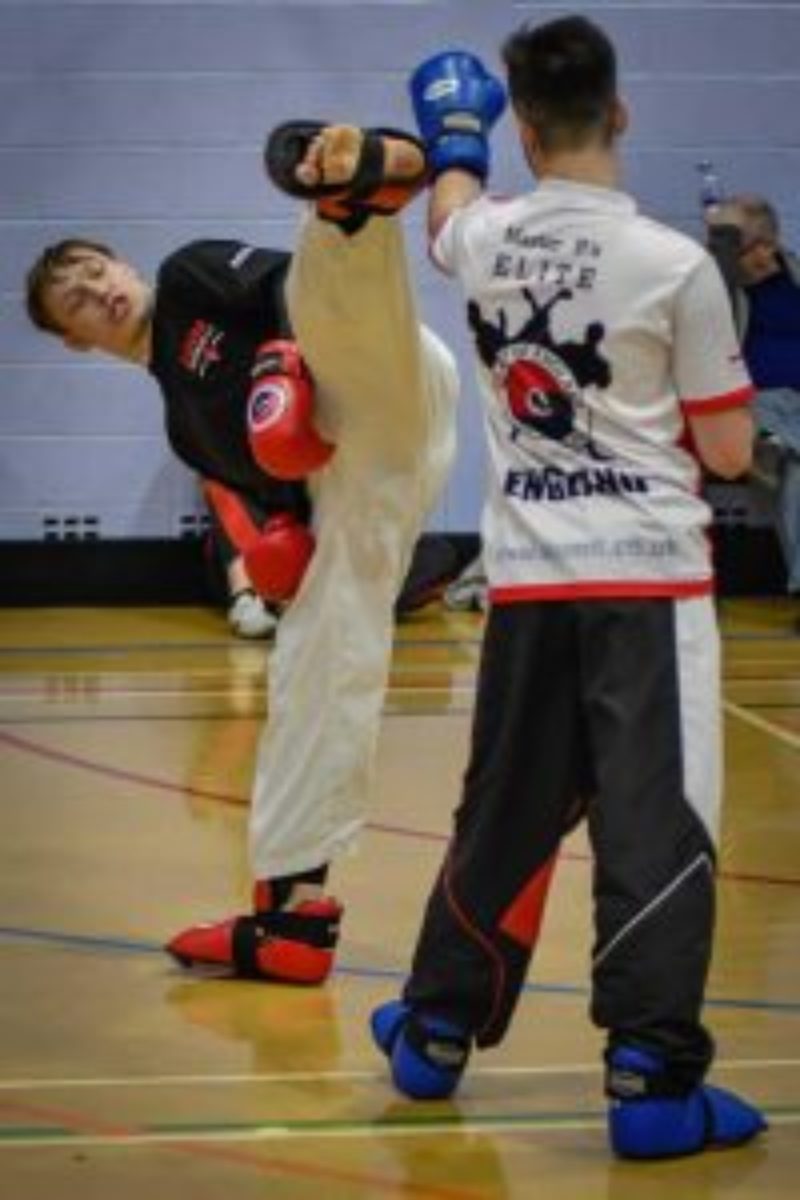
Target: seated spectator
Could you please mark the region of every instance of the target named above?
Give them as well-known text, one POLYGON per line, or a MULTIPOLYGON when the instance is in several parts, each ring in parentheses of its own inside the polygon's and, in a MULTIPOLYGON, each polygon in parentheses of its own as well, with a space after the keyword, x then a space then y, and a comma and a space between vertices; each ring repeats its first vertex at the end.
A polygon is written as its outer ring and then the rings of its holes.
POLYGON ((395 616, 398 621, 408 617, 435 602, 443 601, 448 588, 457 577, 459 569, 459 557, 454 545, 445 534, 428 533, 417 541, 408 571, 395 603, 395 616))
POLYGON ((760 439, 756 452, 756 472, 763 479, 766 464, 775 475, 777 528, 786 564, 788 592, 800 596, 800 260, 782 245, 779 218, 772 204, 758 195, 735 195, 726 199, 708 213, 710 251, 715 255, 731 291, 733 307, 747 365, 757 390, 754 412, 760 439))

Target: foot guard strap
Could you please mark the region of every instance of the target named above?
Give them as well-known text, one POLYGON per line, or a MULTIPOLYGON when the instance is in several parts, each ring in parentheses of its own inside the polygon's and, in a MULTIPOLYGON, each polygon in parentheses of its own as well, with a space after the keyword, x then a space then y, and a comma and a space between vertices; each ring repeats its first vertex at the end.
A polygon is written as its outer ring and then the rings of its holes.
POLYGON ((279 959, 290 960, 298 954, 307 958, 307 950, 332 951, 338 939, 338 916, 315 916, 281 910, 277 911, 238 917, 234 923, 231 935, 231 945, 233 964, 238 975, 248 978, 264 977, 268 959, 275 959, 277 946, 279 959))
POLYGON ((319 900, 305 902, 292 910, 274 910, 230 918, 216 923, 193 926, 178 934, 165 947, 168 953, 184 967, 234 974, 241 978, 275 980, 293 983, 320 984, 332 970, 342 908, 334 898, 326 897, 319 900))

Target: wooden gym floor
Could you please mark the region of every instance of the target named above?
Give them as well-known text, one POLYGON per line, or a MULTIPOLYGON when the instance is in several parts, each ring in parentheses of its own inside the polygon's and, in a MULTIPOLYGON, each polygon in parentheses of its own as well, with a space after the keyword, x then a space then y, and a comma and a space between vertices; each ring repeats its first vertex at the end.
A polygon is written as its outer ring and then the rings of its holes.
POLYGON ((582 834, 571 839, 559 868, 535 971, 506 1044, 475 1059, 457 1104, 410 1105, 394 1095, 365 1029, 372 1005, 398 992, 425 896, 440 855, 464 760, 480 628, 479 618, 427 610, 399 628, 380 751, 379 796, 360 855, 340 865, 334 885, 349 909, 336 973, 326 989, 305 990, 242 982, 192 980, 162 956, 160 942, 187 923, 229 914, 248 903, 245 827, 249 775, 264 702, 264 646, 231 640, 219 615, 202 610, 5 610, 0 616, 0 740, 3 794, 0 809, 0 1066, 0 1195, 11 1200, 271 1200, 417 1197, 438 1200, 514 1197, 548 1200, 768 1198, 797 1196, 800 1165, 800 648, 789 606, 781 601, 726 601, 724 607, 729 786, 721 863, 719 932, 707 1014, 720 1043, 715 1080, 741 1090, 765 1108, 773 1125, 767 1138, 750 1148, 663 1164, 613 1163, 605 1147, 598 1036, 586 1017, 590 871, 582 834))

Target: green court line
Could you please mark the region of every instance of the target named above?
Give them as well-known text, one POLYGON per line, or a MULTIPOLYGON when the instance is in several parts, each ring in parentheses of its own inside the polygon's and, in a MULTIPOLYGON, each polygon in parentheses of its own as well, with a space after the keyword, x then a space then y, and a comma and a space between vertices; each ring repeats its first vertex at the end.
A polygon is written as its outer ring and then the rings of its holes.
MULTIPOLYGON (((0 1145, 12 1141, 39 1144, 50 1139, 134 1144, 140 1140, 178 1141, 182 1139, 225 1138, 239 1135, 270 1138, 344 1134, 380 1135, 381 1131, 409 1133, 491 1131, 495 1128, 515 1131, 543 1127, 593 1126, 602 1124, 607 1116, 604 1110, 574 1110, 537 1113, 480 1114, 468 1117, 458 1113, 409 1116, 401 1115, 362 1120, 356 1119, 314 1119, 259 1122, 168 1122, 143 1125, 124 1133, 92 1133, 63 1126, 6 1126, 0 1129, 0 1145)), ((800 1120, 800 1105, 774 1105, 763 1110, 768 1118, 789 1124, 800 1120)))

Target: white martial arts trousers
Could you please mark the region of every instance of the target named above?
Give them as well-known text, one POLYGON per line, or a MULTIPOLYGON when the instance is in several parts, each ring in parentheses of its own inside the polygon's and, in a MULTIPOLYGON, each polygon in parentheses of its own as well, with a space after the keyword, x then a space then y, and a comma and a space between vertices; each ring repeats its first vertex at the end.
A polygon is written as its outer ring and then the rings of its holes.
POLYGON ((426 517, 446 477, 454 453, 457 370, 451 354, 433 334, 420 326, 411 292, 399 219, 374 218, 353 237, 309 214, 303 225, 288 279, 289 312, 296 337, 317 385, 316 424, 337 446, 330 465, 310 478, 317 548, 299 592, 280 621, 268 668, 268 717, 258 750, 250 823, 250 859, 255 880, 310 870, 353 848, 367 814, 372 787, 376 746, 393 642, 394 604, 426 517))

